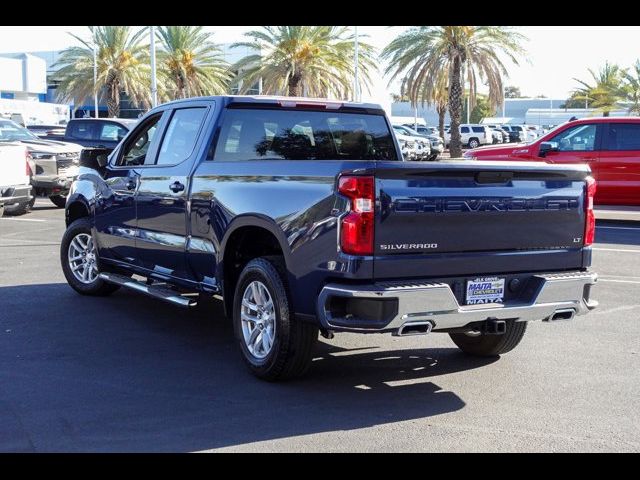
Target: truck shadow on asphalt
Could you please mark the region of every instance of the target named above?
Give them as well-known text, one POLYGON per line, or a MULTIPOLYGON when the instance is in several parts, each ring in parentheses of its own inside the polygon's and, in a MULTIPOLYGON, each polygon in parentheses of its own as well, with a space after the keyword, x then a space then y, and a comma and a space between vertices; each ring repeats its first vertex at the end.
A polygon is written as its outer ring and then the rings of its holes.
POLYGON ((320 341, 308 377, 284 383, 268 383, 255 379, 245 370, 236 347, 230 322, 223 317, 220 303, 212 301, 189 312, 122 290, 107 298, 80 297, 64 283, 0 287, 0 431, 0 451, 196 451, 325 432, 365 428, 388 423, 430 417, 462 409, 466 402, 453 392, 445 391, 433 381, 440 375, 480 368, 495 360, 466 358, 454 348, 409 349, 390 351, 376 348, 376 336, 370 337, 372 348, 346 349, 320 341))

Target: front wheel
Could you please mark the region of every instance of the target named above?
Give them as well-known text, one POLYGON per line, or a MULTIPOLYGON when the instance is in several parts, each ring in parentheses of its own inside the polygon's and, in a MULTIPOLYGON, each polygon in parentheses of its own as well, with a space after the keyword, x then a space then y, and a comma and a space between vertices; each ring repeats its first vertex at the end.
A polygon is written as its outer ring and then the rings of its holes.
POLYGON ((450 337, 453 341, 463 352, 471 355, 488 357, 497 356, 508 352, 514 349, 521 341, 526 331, 527 322, 508 321, 506 324, 506 332, 501 335, 488 335, 473 331, 462 333, 449 333, 450 337))
POLYGON ((80 294, 99 296, 109 295, 120 287, 109 283, 99 278, 99 261, 96 248, 91 234, 91 224, 88 218, 84 217, 73 222, 67 229, 62 238, 60 254, 63 272, 69 285, 80 294))
POLYGON ((273 381, 302 376, 310 366, 313 350, 318 337, 318 327, 310 323, 306 323, 296 319, 291 311, 285 270, 281 257, 263 257, 251 260, 242 271, 235 290, 233 314, 234 329, 240 348, 243 360, 253 374, 262 379, 273 381))
POLYGON ((17 216, 26 214, 30 211, 33 204, 31 201, 23 203, 10 205, 5 207, 5 213, 8 215, 17 216))
POLYGON ((50 195, 49 198, 53 204, 57 206, 59 208, 65 208, 67 198, 66 195, 50 195))

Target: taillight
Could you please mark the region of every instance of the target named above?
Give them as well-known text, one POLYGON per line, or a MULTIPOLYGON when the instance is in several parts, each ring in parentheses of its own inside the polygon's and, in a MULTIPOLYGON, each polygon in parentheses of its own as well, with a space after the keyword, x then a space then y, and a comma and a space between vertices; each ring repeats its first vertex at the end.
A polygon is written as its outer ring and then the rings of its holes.
POLYGON ((590 176, 586 178, 586 199, 585 203, 586 219, 584 238, 584 246, 589 246, 594 243, 595 233, 595 225, 596 225, 594 209, 594 198, 596 190, 596 180, 590 176))
POLYGON ((28 150, 29 149, 25 149, 25 175, 31 177, 33 174, 32 170, 30 166, 30 161, 32 158, 28 150))
POLYGON ((374 227, 375 181, 373 176, 342 176, 339 180, 338 191, 343 195, 349 198, 351 202, 351 211, 342 218, 341 226, 340 243, 341 250, 345 253, 355 255, 373 255, 374 227))

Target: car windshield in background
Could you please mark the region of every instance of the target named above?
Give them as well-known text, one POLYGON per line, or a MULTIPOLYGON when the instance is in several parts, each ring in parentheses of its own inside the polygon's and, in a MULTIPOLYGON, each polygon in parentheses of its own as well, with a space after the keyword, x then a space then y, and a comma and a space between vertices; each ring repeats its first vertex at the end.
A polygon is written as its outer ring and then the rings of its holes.
POLYGON ((394 140, 383 115, 329 112, 304 110, 238 109, 228 109, 225 114, 220 136, 215 151, 214 159, 220 161, 258 160, 273 159, 300 160, 397 160, 394 140))
POLYGON ((0 141, 7 142, 11 141, 32 140, 38 140, 38 137, 31 132, 27 129, 21 126, 10 120, 0 120, 0 141))

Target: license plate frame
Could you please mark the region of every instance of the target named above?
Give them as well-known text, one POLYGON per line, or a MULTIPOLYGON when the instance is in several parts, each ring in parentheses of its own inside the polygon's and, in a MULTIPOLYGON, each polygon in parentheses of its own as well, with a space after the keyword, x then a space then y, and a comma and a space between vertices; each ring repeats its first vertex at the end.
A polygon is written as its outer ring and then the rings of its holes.
POLYGON ((468 279, 466 283, 465 294, 465 305, 494 304, 503 304, 505 291, 505 278, 492 276, 493 277, 477 277, 472 279, 468 279))

